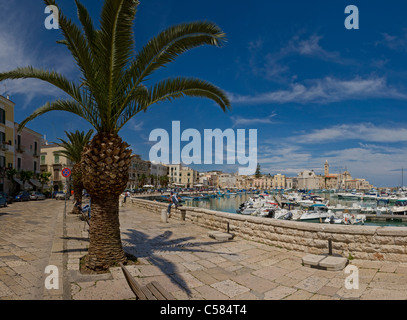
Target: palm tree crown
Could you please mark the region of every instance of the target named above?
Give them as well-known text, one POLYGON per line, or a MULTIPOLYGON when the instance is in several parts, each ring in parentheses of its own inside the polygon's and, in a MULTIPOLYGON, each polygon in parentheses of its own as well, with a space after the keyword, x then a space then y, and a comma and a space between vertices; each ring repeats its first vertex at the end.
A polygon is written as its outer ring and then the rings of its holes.
MULTIPOLYGON (((201 79, 180 77, 165 79, 149 87, 143 84, 155 71, 173 61, 181 54, 192 48, 204 45, 222 46, 226 40, 226 36, 218 26, 210 22, 201 21, 171 26, 150 40, 139 52, 135 54, 133 29, 136 10, 139 2, 134 0, 106 0, 102 9, 100 25, 100 29, 96 29, 87 9, 77 0, 75 0, 79 18, 82 28, 79 27, 59 11, 59 25, 65 40, 58 42, 66 45, 74 58, 81 73, 80 83, 73 82, 57 72, 31 67, 21 67, 8 72, 0 73, 0 81, 7 79, 36 78, 52 84, 66 93, 70 98, 49 102, 36 110, 20 124, 20 130, 31 120, 45 113, 56 110, 68 111, 85 119, 99 132, 116 134, 137 113, 158 102, 187 96, 196 97, 205 97, 213 100, 225 111, 230 108, 230 103, 225 93, 221 89, 201 79)), ((43 0, 48 5, 56 5, 54 0, 43 0)))
POLYGON ((58 139, 60 142, 56 144, 64 149, 55 152, 59 155, 63 155, 73 163, 80 163, 82 154, 84 147, 88 144, 93 133, 93 130, 89 130, 85 135, 85 132, 77 130, 74 133, 65 131, 66 137, 67 135, 68 140, 66 140, 59 138, 58 139))
MULTIPOLYGON (((64 38, 60 43, 66 46, 74 58, 81 74, 79 81, 73 82, 57 72, 35 68, 31 66, 19 68, 8 72, 0 73, 0 81, 8 79, 35 78, 52 84, 67 94, 69 98, 52 101, 37 109, 20 124, 19 131, 31 120, 48 112, 58 110, 70 112, 88 121, 97 132, 82 153, 80 164, 83 185, 92 198, 92 215, 89 234, 90 242, 85 265, 94 270, 105 270, 116 263, 127 261, 121 242, 119 215, 119 197, 127 185, 131 154, 128 144, 119 137, 118 132, 133 116, 157 103, 187 96, 208 98, 216 102, 224 112, 230 108, 230 103, 225 93, 213 84, 200 79, 180 77, 164 79, 150 86, 146 86, 146 80, 152 77, 155 71, 165 66, 190 49, 204 45, 222 46, 226 40, 225 33, 216 25, 208 21, 185 23, 169 27, 150 40, 140 51, 135 52, 133 28, 135 15, 139 2, 134 0, 105 0, 102 8, 99 30, 95 27, 87 9, 77 0, 75 1, 81 26, 76 25, 59 11, 59 25, 64 38)), ((44 0, 46 5, 56 5, 54 0, 44 0)))

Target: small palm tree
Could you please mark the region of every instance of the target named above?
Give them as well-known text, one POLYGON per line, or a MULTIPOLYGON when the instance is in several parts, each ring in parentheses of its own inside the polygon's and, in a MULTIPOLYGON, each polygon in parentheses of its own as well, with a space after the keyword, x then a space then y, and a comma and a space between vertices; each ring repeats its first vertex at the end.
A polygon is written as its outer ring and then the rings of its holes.
POLYGON ((6 173, 7 178, 10 182, 11 186, 10 187, 10 194, 14 194, 16 189, 15 182, 14 178, 15 178, 18 173, 19 172, 15 169, 13 168, 6 171, 6 173))
POLYGON ((34 172, 30 171, 27 171, 21 170, 19 173, 20 180, 22 181, 22 186, 24 190, 25 184, 26 182, 30 180, 34 176, 34 172))
POLYGON ((82 202, 82 192, 84 188, 82 176, 81 161, 82 157, 82 153, 85 147, 89 142, 94 131, 90 130, 86 133, 78 130, 72 133, 65 131, 68 140, 64 140, 60 138, 57 139, 61 142, 56 144, 63 148, 63 150, 57 151, 56 154, 65 156, 68 159, 74 164, 72 170, 72 175, 75 205, 73 209, 72 213, 80 213, 77 205, 81 206, 82 202))
MULTIPOLYGON (((135 0, 105 0, 102 8, 99 29, 95 27, 87 9, 77 0, 75 1, 81 27, 76 25, 59 10, 59 27, 64 38, 60 43, 66 46, 74 58, 81 73, 80 81, 74 82, 54 71, 33 68, 32 66, 18 68, 12 71, 0 73, 0 80, 32 78, 43 80, 57 87, 67 94, 69 98, 49 102, 36 110, 20 124, 20 130, 31 120, 50 111, 65 111, 75 114, 89 122, 97 132, 84 151, 81 162, 84 186, 91 196, 92 202, 92 217, 90 225, 90 242, 86 264, 92 270, 105 269, 119 262, 126 262, 127 259, 122 247, 119 220, 119 197, 126 187, 128 179, 128 171, 132 152, 118 134, 125 124, 140 112, 144 112, 153 104, 187 96, 209 98, 219 105, 223 111, 230 109, 230 103, 226 94, 220 89, 212 84, 200 79, 180 77, 164 79, 149 87, 145 83, 156 71, 172 62, 180 55, 193 48, 204 45, 222 46, 226 40, 225 34, 216 24, 204 21, 200 22, 185 23, 169 27, 150 40, 139 52, 135 52, 133 28, 135 15, 139 2, 135 0)), ((44 0, 46 5, 56 5, 54 0, 44 0)))

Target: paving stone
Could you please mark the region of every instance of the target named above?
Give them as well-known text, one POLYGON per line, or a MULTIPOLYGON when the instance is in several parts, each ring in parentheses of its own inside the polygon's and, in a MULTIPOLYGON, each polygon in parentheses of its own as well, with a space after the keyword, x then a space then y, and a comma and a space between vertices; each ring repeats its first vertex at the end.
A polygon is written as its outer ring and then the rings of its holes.
POLYGON ((297 291, 297 289, 291 287, 283 286, 279 286, 269 291, 264 294, 264 299, 269 300, 279 300, 283 299, 288 296, 291 295, 297 291))
POLYGON ((309 277, 296 284, 295 287, 301 289, 311 292, 315 293, 319 291, 319 290, 329 282, 329 279, 325 278, 319 277, 313 275, 309 277))
POLYGON ((232 298, 245 292, 250 291, 250 289, 238 284, 235 282, 231 280, 226 280, 224 281, 215 283, 211 285, 214 288, 231 298, 232 298))

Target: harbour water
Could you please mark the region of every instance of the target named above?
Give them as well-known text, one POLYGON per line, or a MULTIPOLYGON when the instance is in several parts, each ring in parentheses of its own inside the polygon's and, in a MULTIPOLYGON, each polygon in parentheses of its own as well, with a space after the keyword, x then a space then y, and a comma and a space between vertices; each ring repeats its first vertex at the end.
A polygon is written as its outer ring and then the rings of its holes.
MULTIPOLYGON (((236 193, 238 194, 226 195, 223 197, 219 197, 195 200, 194 199, 183 198, 183 205, 191 207, 196 207, 218 211, 224 212, 235 213, 241 204, 250 198, 254 196, 254 194, 242 193, 236 193)), ((372 207, 376 207, 376 201, 355 201, 339 199, 332 194, 334 193, 320 193, 319 196, 329 200, 329 205, 335 206, 338 204, 345 206, 350 207, 354 204, 360 204, 361 206, 372 207)), ((395 215, 395 219, 384 221, 375 221, 368 218, 364 225, 371 226, 407 226, 407 221, 402 221, 397 219, 395 215)), ((160 200, 162 197, 146 197, 146 199, 154 200, 160 200)))

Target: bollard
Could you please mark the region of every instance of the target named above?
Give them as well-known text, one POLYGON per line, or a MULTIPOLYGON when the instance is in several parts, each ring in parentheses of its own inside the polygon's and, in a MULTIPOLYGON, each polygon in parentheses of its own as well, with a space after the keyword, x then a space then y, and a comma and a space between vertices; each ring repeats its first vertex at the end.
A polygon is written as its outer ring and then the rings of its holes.
POLYGON ((184 222, 186 218, 186 210, 182 209, 180 209, 181 213, 181 218, 184 222))
POLYGON ((229 235, 230 231, 230 225, 228 221, 227 223, 227 232, 229 235))
POLYGON ((162 209, 161 212, 161 222, 166 223, 168 223, 168 218, 167 211, 166 209, 162 209))
POLYGON ((332 253, 332 240, 330 239, 329 238, 328 243, 329 254, 331 257, 332 253))

